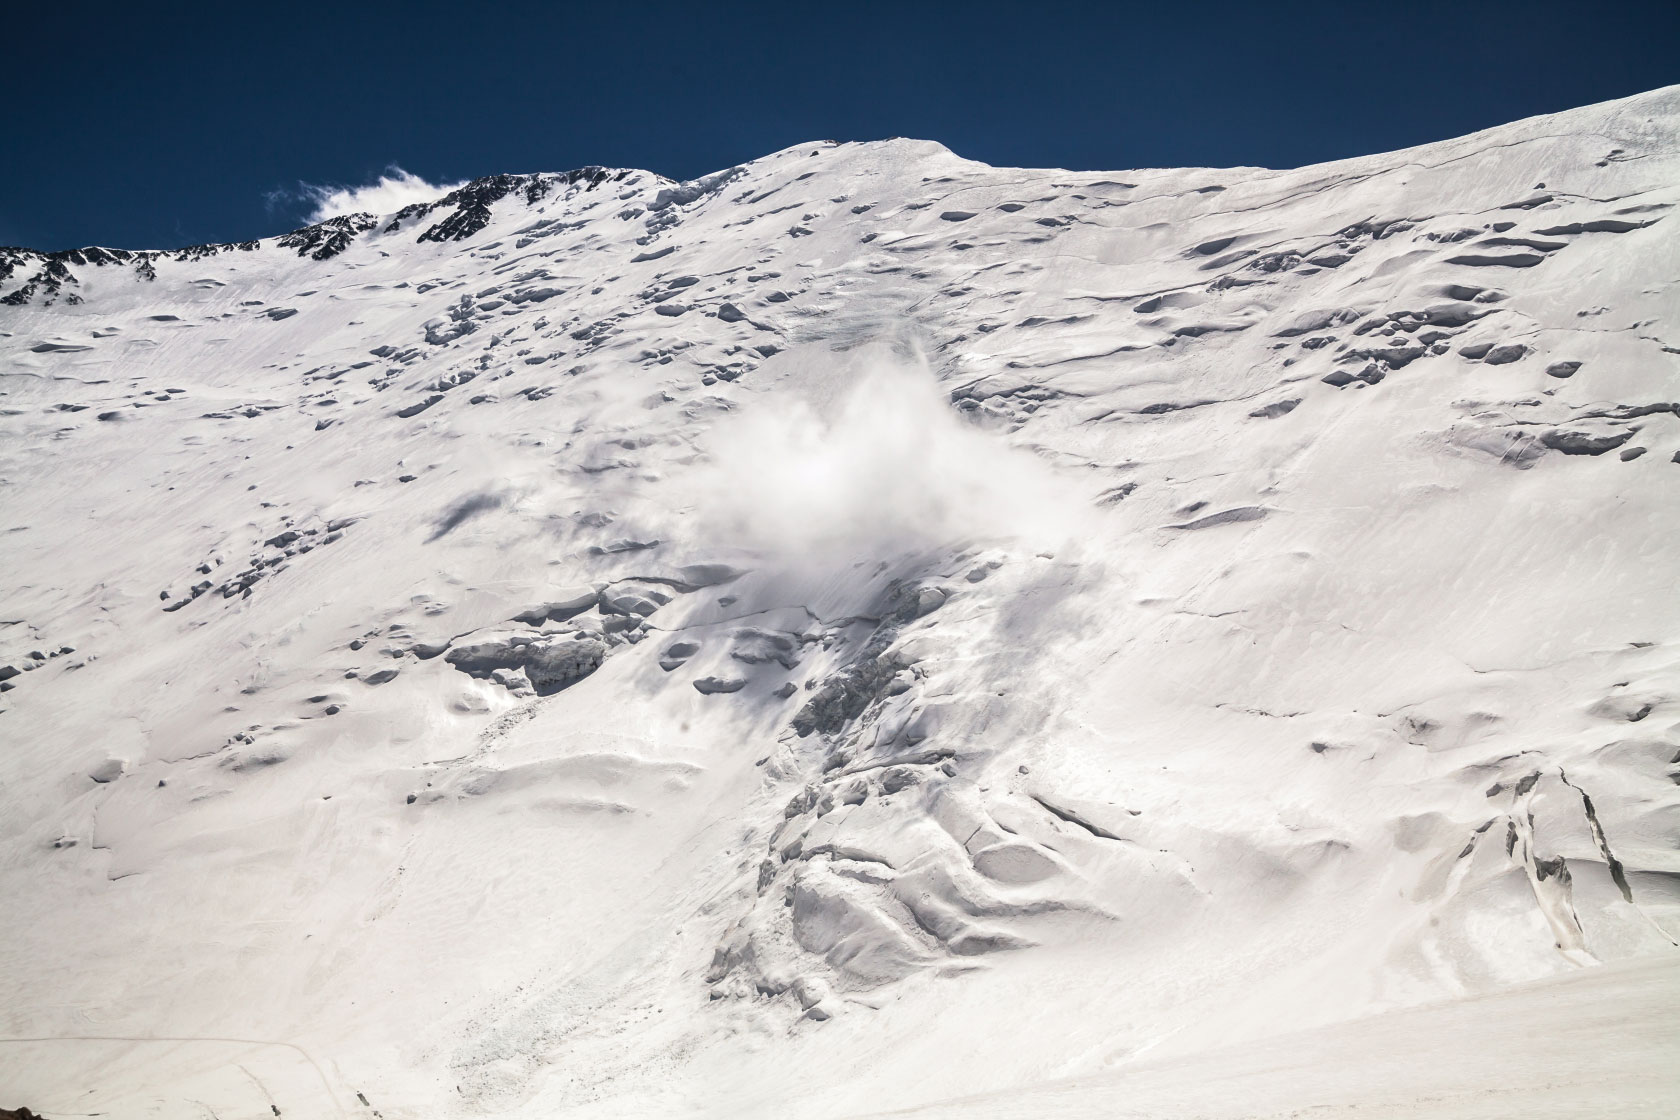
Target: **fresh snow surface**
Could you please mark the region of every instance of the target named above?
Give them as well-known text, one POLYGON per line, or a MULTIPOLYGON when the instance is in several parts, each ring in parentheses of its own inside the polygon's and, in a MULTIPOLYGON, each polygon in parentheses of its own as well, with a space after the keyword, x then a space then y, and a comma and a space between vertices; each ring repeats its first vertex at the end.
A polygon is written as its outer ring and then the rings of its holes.
POLYGON ((1679 1115, 1680 848, 1680 86, 1414 149, 1295 170, 1189 169, 1096 173, 988 168, 925 141, 803 145, 686 184, 615 169, 489 178, 388 215, 347 214, 279 239, 165 252, 0 250, 0 930, 0 1102, 61 1118, 843 1117, 903 1110, 922 1117, 1679 1115))
POLYGON ((1111 1072, 886 1114, 908 1120, 1040 1120, 1045 1117, 1107 1117, 1113 1120, 1243 1120, 1290 1117, 1317 1120, 1554 1120, 1566 1117, 1673 1117, 1680 1083, 1675 1050, 1680 1034, 1680 961, 1670 954, 1575 972, 1500 992, 1296 1033, 1282 1033, 1173 1060, 1143 1062, 1111 1072))

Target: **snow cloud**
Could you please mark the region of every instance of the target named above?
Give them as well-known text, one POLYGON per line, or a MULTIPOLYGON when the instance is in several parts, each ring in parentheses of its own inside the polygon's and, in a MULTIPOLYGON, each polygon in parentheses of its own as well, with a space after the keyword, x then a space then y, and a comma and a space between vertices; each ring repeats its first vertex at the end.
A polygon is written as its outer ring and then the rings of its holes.
POLYGON ((277 190, 267 195, 271 208, 284 203, 302 203, 310 208, 306 220, 313 223, 344 214, 366 212, 384 216, 413 203, 430 201, 459 187, 461 183, 433 184, 393 164, 374 182, 357 186, 324 184, 299 183, 295 190, 277 190))
POLYGON ((824 388, 805 398, 750 407, 713 430, 705 448, 709 459, 697 508, 703 534, 718 546, 746 548, 810 560, 886 559, 929 547, 1022 540, 1047 548, 1066 541, 1085 507, 1072 484, 1036 455, 963 418, 949 403, 922 357, 871 345, 824 388))

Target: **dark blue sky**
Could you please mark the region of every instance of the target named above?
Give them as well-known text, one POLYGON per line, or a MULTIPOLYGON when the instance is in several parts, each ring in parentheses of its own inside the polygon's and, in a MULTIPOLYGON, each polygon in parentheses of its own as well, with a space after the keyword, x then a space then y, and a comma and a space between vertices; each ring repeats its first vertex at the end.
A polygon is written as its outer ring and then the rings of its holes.
POLYGON ((992 164, 1086 168, 1250 164, 1290 166, 1438 140, 1484 127, 1680 82, 1680 0, 1387 3, 924 3, 493 3, 104 4, 44 1, 9 5, 0 81, 0 243, 50 249, 93 244, 152 248, 271 235, 299 225, 307 203, 265 204, 265 195, 305 183, 364 183, 393 163, 436 183, 503 171, 556 171, 598 162, 687 178, 806 140, 920 136, 992 164))

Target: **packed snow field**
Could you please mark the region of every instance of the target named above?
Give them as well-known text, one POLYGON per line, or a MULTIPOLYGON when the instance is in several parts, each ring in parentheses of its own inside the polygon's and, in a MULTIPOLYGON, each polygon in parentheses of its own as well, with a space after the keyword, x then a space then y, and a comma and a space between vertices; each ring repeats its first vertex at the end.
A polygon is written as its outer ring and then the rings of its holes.
POLYGON ((392 214, 345 214, 277 239, 163 252, 0 250, 0 691, 0 1102, 57 1117, 672 1117, 1364 1115, 1675 1115, 1680 1105, 1680 595, 1680 86, 1410 150, 1289 171, 1184 169, 1107 174, 989 168, 922 141, 803 145, 684 184, 616 168, 489 177, 392 214))

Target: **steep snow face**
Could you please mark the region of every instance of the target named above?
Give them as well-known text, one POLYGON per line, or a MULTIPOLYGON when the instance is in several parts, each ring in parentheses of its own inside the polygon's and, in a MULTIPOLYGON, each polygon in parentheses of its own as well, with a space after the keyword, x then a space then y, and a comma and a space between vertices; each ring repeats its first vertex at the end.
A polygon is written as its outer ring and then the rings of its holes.
POLYGON ((633 170, 493 177, 391 215, 346 214, 275 240, 165 252, 0 250, 0 465, 6 582, 0 669, 0 1085, 38 1111, 180 1117, 195 1101, 219 1116, 839 1116, 1112 1071, 1675 949, 1680 545, 1680 87, 1408 151, 1289 171, 1181 169, 1104 174, 988 168, 924 142, 804 145, 683 185, 633 170))

